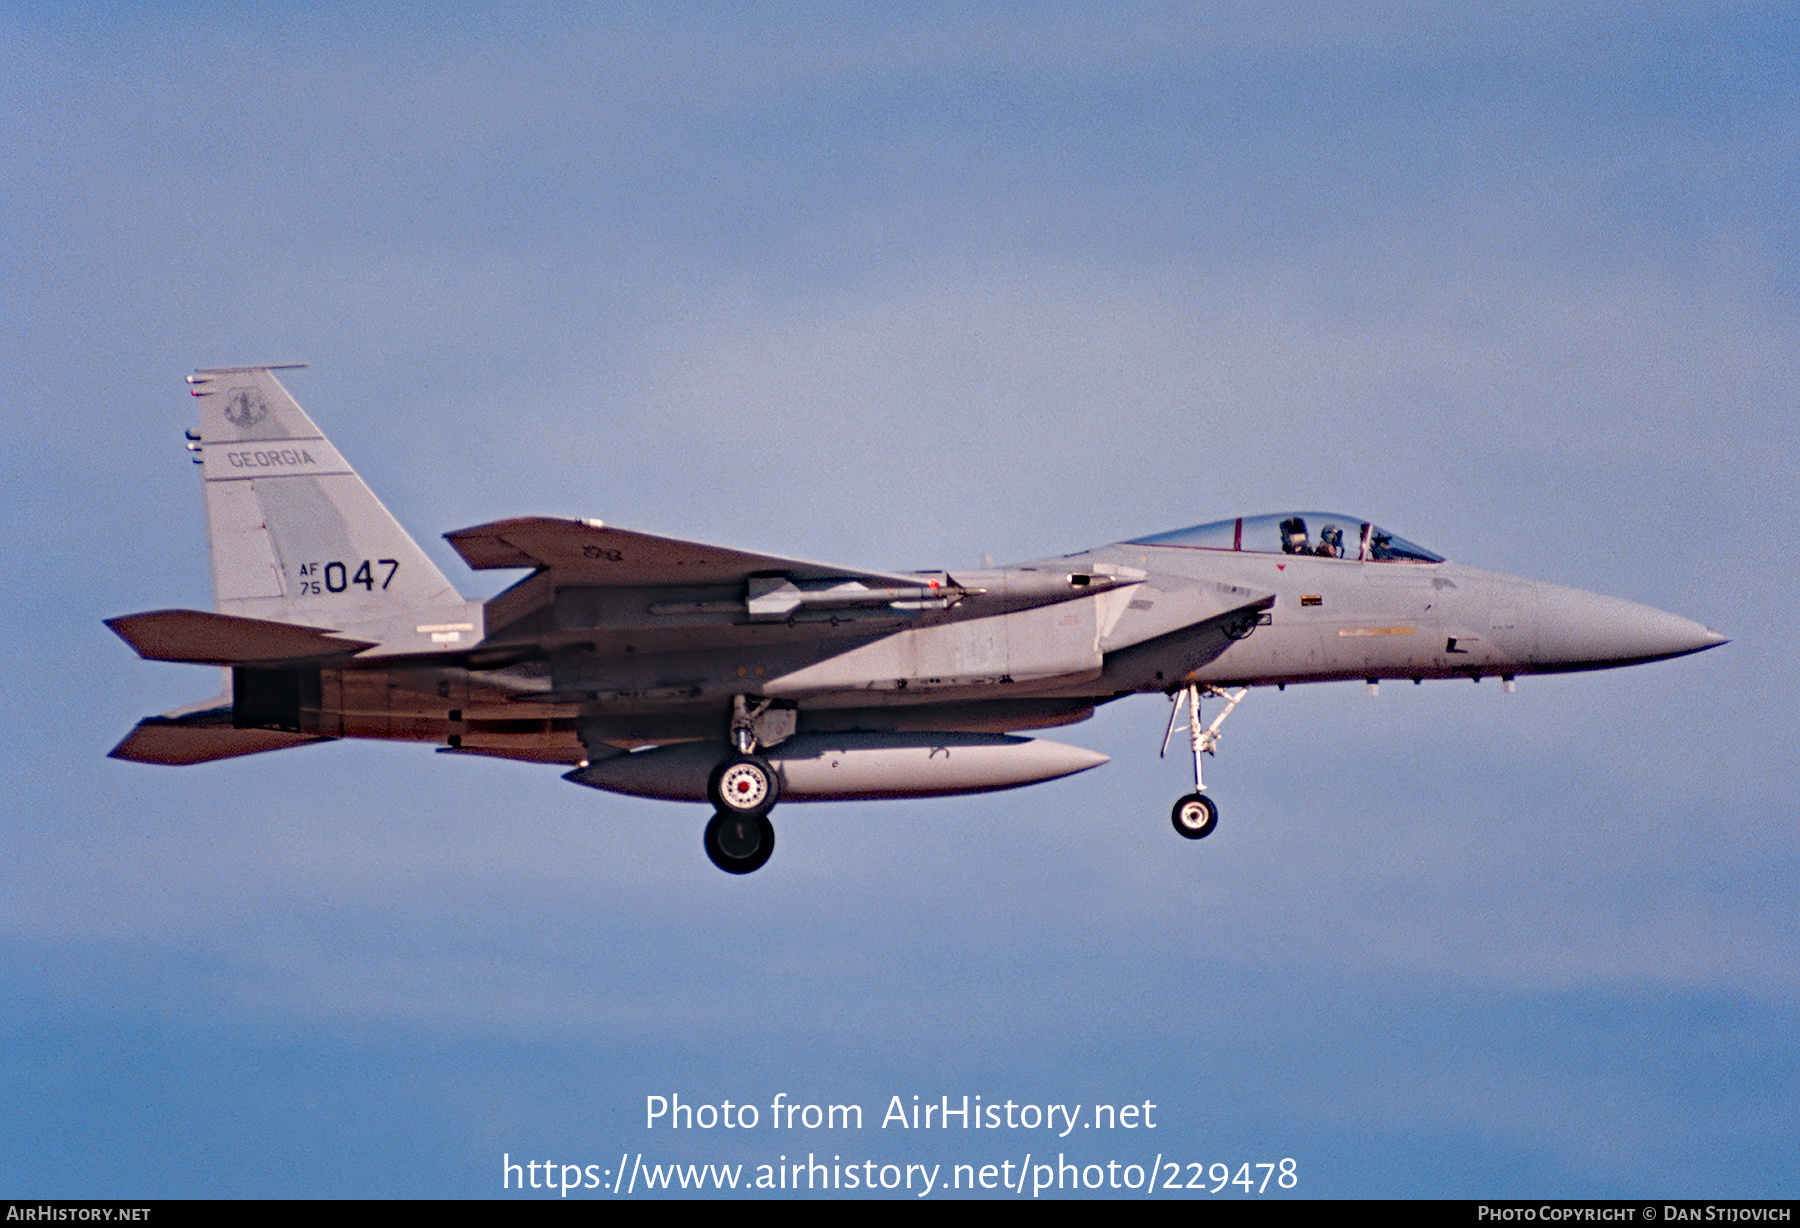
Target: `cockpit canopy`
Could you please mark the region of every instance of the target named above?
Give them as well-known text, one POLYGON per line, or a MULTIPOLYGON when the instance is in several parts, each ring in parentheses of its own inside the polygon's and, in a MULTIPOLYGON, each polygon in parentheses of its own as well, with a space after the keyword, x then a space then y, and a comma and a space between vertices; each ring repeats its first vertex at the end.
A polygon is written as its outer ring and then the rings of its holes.
POLYGON ((1443 557, 1405 540, 1359 517, 1311 511, 1273 514, 1219 521, 1132 540, 1133 544, 1258 553, 1299 555, 1373 562, 1442 563, 1443 557))

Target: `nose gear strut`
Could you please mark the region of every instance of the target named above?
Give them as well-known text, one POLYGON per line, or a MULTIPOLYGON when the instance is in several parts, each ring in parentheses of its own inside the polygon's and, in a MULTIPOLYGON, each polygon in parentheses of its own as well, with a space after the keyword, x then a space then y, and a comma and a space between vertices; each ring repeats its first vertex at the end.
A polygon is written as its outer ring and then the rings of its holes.
POLYGON ((1188 729, 1193 758, 1195 791, 1177 800, 1170 817, 1177 833, 1188 839, 1199 839, 1211 834, 1218 822, 1218 807, 1206 794, 1203 778, 1202 755, 1213 755, 1219 743, 1221 725, 1250 692, 1247 686, 1232 693, 1211 685, 1192 683, 1171 694, 1172 708, 1160 755, 1165 758, 1184 702, 1188 709, 1188 729), (1202 725, 1201 700, 1202 694, 1226 700, 1226 706, 1209 725, 1202 725))

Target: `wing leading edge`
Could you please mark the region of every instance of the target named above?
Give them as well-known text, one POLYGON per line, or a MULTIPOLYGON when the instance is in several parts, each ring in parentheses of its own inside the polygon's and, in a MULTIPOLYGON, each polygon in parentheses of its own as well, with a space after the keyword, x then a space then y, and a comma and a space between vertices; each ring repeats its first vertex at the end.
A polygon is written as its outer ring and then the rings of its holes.
POLYGON ((555 571, 560 584, 606 587, 699 586, 739 583, 757 575, 779 573, 797 580, 847 579, 887 586, 919 586, 922 575, 865 570, 748 552, 606 526, 600 522, 546 517, 524 517, 491 522, 443 535, 471 568, 478 570, 531 568, 555 571))

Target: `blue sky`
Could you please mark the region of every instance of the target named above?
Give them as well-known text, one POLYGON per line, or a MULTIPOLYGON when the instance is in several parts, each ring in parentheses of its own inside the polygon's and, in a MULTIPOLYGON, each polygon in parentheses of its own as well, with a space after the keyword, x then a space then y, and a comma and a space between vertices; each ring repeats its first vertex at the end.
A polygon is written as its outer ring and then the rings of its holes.
MULTIPOLYGON (((1353 6, 1292 3, 1207 12, 1173 6, 492 8, 7 6, 0 10, 0 367, 8 432, 0 593, 12 628, 0 913, 0 1184, 13 1195, 496 1194, 501 1152, 613 1165, 619 1153, 762 1162, 770 1137, 670 1141, 640 1128, 643 1096, 857 1099, 873 1112, 893 1094, 1161 1104, 1157 1150, 1206 1162, 1297 1158, 1305 1194, 1792 1196, 1800 1104, 1794 645, 1790 551, 1800 361, 1798 21, 1783 6, 1353 6), (770 866, 736 881, 704 862, 695 809, 574 790, 550 771, 347 743, 167 772, 102 757, 137 717, 211 693, 206 671, 138 663, 99 619, 210 599, 182 376, 194 365, 300 360, 288 386, 465 593, 493 592, 437 535, 498 516, 550 513, 863 566, 924 567, 1032 557, 1242 513, 1315 505, 1361 512, 1457 560, 1637 599, 1719 627, 1734 643, 1706 656, 1619 672, 1487 686, 1309 687, 1252 696, 1207 775, 1224 813, 1218 834, 1190 847, 1166 826, 1182 766, 1155 758, 1166 710, 1143 698, 1058 735, 1114 755, 1104 770, 985 799, 784 808, 770 866)), ((980 1161, 987 1145, 868 1132, 840 1147, 875 1157, 980 1161)), ((1048 1145, 1017 1134, 993 1142, 996 1158, 1048 1145)))

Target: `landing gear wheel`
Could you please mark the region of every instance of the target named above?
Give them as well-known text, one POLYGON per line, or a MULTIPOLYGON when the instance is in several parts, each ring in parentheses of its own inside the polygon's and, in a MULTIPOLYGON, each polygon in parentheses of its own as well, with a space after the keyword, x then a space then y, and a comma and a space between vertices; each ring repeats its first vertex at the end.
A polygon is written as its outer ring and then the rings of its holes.
POLYGON ((1218 809, 1209 797, 1200 793, 1192 793, 1181 798, 1174 805, 1171 817, 1173 826, 1176 832, 1187 839, 1198 840, 1212 833, 1218 822, 1218 809))
POLYGON ((773 808, 779 796, 779 786, 775 772, 767 760, 751 755, 738 755, 724 761, 712 772, 708 786, 708 797, 721 813, 751 816, 763 815, 773 808))
POLYGON ((736 875, 748 874, 762 867, 769 859, 774 848, 775 836, 773 825, 765 815, 742 815, 722 811, 714 815, 705 829, 704 846, 709 859, 721 870, 736 875))

